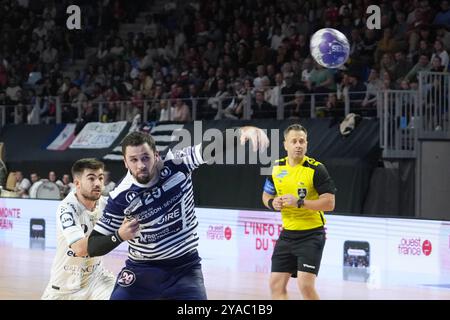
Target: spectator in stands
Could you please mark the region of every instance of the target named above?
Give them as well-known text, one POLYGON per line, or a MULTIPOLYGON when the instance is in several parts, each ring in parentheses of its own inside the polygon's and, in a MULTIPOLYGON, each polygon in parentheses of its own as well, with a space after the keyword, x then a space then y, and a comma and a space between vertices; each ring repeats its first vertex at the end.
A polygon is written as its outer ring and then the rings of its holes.
POLYGON ((18 84, 16 78, 12 77, 10 79, 9 77, 8 85, 6 88, 5 92, 8 98, 12 103, 20 101, 19 100, 19 96, 18 92, 22 90, 21 86, 18 84))
POLYGON ((295 92, 299 91, 300 88, 294 83, 294 80, 292 76, 291 76, 284 77, 285 86, 281 88, 281 92, 284 104, 294 99, 294 96, 295 92))
POLYGON ((253 81, 253 85, 256 90, 262 89, 263 87, 263 80, 267 78, 266 73, 266 69, 265 65, 258 65, 256 69, 256 76, 253 81))
POLYGON ((180 98, 175 99, 174 110, 173 121, 186 122, 191 121, 191 114, 189 108, 185 102, 180 98))
POLYGON ((228 104, 224 106, 223 113, 223 117, 230 119, 239 119, 242 115, 244 106, 247 98, 245 89, 240 81, 235 81, 231 90, 231 96, 228 104))
POLYGON ((448 27, 450 27, 450 9, 448 0, 444 0, 440 2, 440 9, 441 9, 436 15, 433 21, 434 26, 435 25, 444 25, 448 27))
POLYGON ((371 69, 366 87, 366 91, 365 96, 361 104, 362 108, 365 109, 374 110, 376 109, 377 99, 377 93, 381 90, 382 90, 383 83, 379 78, 378 71, 375 69, 371 69))
POLYGON ((334 93, 329 93, 327 97, 324 112, 325 110, 325 116, 331 118, 332 118, 331 126, 338 122, 339 119, 344 117, 345 112, 344 107, 344 105, 342 101, 337 99, 337 95, 334 93))
POLYGON ((159 121, 173 121, 173 119, 175 112, 175 108, 171 106, 169 106, 169 101, 166 99, 161 99, 159 103, 159 112, 160 116, 159 117, 159 121))
POLYGON ((448 52, 444 49, 443 42, 440 40, 435 40, 434 45, 434 52, 431 57, 431 61, 433 61, 433 58, 437 56, 439 56, 441 61, 440 61, 443 68, 443 71, 447 71, 448 69, 449 61, 449 57, 448 52))
POLYGON ((154 82, 152 78, 148 73, 146 70, 141 70, 139 74, 140 88, 140 90, 143 94, 145 98, 147 98, 151 97, 153 82, 154 82))
POLYGON ((251 118, 254 119, 276 119, 276 107, 264 100, 264 92, 261 90, 256 90, 255 94, 255 98, 251 106, 252 112, 251 118))
POLYGON ((215 114, 214 118, 220 118, 221 114, 221 110, 225 108, 224 104, 226 99, 229 95, 226 85, 225 79, 219 79, 217 83, 217 91, 213 94, 211 96, 208 101, 207 109, 202 111, 202 115, 208 119, 210 119, 212 114, 215 114))
POLYGON ((28 198, 29 196, 28 192, 31 186, 31 181, 24 177, 22 172, 20 171, 16 171, 15 173, 16 181, 16 185, 14 190, 18 195, 20 197, 24 198, 28 198))
POLYGON ((409 82, 418 82, 418 73, 421 71, 429 71, 431 67, 429 61, 429 56, 424 54, 421 54, 419 60, 415 66, 411 69, 405 77, 405 79, 409 82))
POLYGON ((450 33, 448 29, 450 28, 444 25, 440 25, 436 31, 436 39, 438 39, 442 41, 444 45, 444 49, 448 52, 450 52, 450 33))
POLYGON ((392 29, 392 35, 395 41, 395 45, 397 49, 396 51, 402 51, 407 50, 408 46, 407 40, 408 38, 408 25, 406 22, 406 15, 405 13, 400 11, 396 11, 395 16, 396 22, 394 25, 392 29))
MULTIPOLYGON (((388 72, 391 76, 392 75, 395 69, 396 65, 391 53, 385 53, 382 58, 380 62, 380 71, 382 75, 384 72, 388 72)), ((393 80, 395 81, 396 79, 394 78, 393 80)))
POLYGON ((295 92, 294 99, 284 104, 284 118, 286 119, 290 119, 309 118, 311 113, 310 110, 310 106, 305 103, 305 97, 304 92, 300 91, 296 91, 298 92, 295 92))
POLYGON ((350 101, 352 105, 358 104, 359 105, 362 101, 364 99, 365 91, 366 93, 366 88, 365 84, 360 81, 358 75, 355 73, 350 72, 349 74, 348 72, 348 94, 350 101))
POLYGON ((394 66, 392 69, 392 79, 396 82, 401 81, 405 76, 411 69, 412 67, 411 62, 407 60, 405 55, 403 51, 396 51, 394 57, 395 59, 394 66))
POLYGON ((411 60, 415 65, 418 61, 421 55, 427 55, 429 58, 433 52, 433 50, 431 46, 431 43, 427 40, 429 39, 420 39, 419 42, 418 48, 411 51, 410 54, 411 60))
POLYGON ((275 26, 273 34, 269 34, 270 40, 270 48, 274 51, 278 51, 279 46, 280 46, 283 39, 283 36, 281 32, 281 28, 278 24, 277 26, 275 26))
POLYGON ((57 176, 55 172, 53 171, 49 171, 48 176, 48 181, 58 184, 62 184, 62 182, 61 181, 57 179, 57 176))
POLYGON ((109 171, 104 171, 104 181, 105 187, 102 193, 103 196, 108 196, 111 191, 116 187, 116 183, 115 182, 111 180, 111 175, 109 171))
POLYGON ((31 184, 32 185, 40 180, 40 177, 38 173, 34 172, 30 174, 30 178, 31 184))
POLYGON ((69 174, 64 174, 62 178, 62 182, 61 180, 58 180, 56 183, 58 186, 60 190, 61 195, 61 199, 64 199, 70 192, 70 191, 75 189, 75 185, 71 182, 71 179, 69 174))
POLYGON ((311 72, 313 71, 313 63, 312 58, 308 57, 303 60, 301 78, 301 86, 305 88, 308 81, 310 81, 311 72))
POLYGON ((280 71, 275 76, 275 85, 271 90, 270 97, 271 98, 267 101, 274 106, 278 106, 282 104, 283 102, 282 89, 283 89, 285 85, 283 75, 280 71))
POLYGON ((383 37, 377 42, 377 46, 375 52, 375 62, 378 62, 383 54, 390 53, 388 54, 393 54, 396 49, 399 49, 395 46, 397 46, 397 41, 394 39, 391 28, 387 28, 383 30, 383 37))
MULTIPOLYGON (((306 83, 308 90, 314 93, 327 93, 332 92, 336 90, 336 86, 333 74, 331 72, 329 69, 323 67, 317 63, 316 63, 314 68, 310 76, 310 80, 306 83)), ((323 101, 324 95, 318 95, 316 100, 323 101)))
POLYGON ((57 61, 58 57, 58 50, 52 45, 50 41, 47 41, 44 49, 41 54, 41 60, 45 65, 48 71, 50 69, 52 64, 53 64, 57 61))
POLYGON ((444 70, 444 66, 442 65, 440 56, 436 55, 432 58, 430 71, 433 72, 443 72, 444 70))

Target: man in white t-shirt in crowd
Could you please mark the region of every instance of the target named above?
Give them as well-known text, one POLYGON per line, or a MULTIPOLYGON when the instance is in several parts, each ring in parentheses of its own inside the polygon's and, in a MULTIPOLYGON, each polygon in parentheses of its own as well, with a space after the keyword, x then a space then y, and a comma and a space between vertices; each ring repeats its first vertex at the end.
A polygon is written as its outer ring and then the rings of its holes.
POLYGON ((23 177, 23 173, 21 171, 17 171, 16 173, 15 171, 16 183, 15 190, 14 190, 18 195, 20 197, 24 198, 28 198, 28 191, 31 186, 31 182, 27 178, 23 177))
POLYGON ((101 215, 107 200, 101 196, 104 186, 104 165, 100 160, 91 159, 81 159, 75 162, 72 168, 72 174, 75 185, 75 190, 69 193, 65 199, 61 201, 56 213, 57 247, 52 267, 50 280, 42 297, 45 300, 71 299, 75 300, 98 299, 109 299, 111 293, 115 283, 115 276, 104 268, 100 257, 89 258, 87 251, 87 239, 97 221, 101 215))

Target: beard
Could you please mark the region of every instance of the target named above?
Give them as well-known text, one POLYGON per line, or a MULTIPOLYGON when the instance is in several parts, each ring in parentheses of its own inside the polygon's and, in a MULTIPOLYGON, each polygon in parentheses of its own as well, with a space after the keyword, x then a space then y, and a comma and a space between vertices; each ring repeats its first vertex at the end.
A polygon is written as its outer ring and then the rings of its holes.
POLYGON ((154 162, 151 168, 147 171, 143 171, 135 173, 132 172, 132 176, 135 178, 138 183, 142 184, 146 184, 150 182, 154 176, 156 171, 157 171, 157 165, 158 161, 154 162), (141 173, 147 173, 147 175, 142 176, 141 173))
POLYGON ((143 184, 148 184, 146 183, 150 182, 152 175, 151 177, 151 172, 147 172, 149 173, 146 175, 140 175, 144 172, 139 172, 141 173, 132 174, 134 178, 135 178, 138 183, 143 184))
POLYGON ((137 181, 138 183, 143 184, 147 184, 151 179, 149 175, 141 177, 137 176, 134 176, 134 177, 137 181))

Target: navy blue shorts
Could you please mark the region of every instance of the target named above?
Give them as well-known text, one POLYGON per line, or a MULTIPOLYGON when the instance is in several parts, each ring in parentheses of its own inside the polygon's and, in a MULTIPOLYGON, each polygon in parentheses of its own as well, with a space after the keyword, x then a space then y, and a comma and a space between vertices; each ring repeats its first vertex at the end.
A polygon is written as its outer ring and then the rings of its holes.
POLYGON ((201 259, 196 251, 187 254, 180 258, 158 262, 136 262, 126 259, 126 266, 122 269, 117 278, 115 286, 110 298, 112 300, 160 300, 164 299, 177 300, 205 300, 207 299, 203 276, 200 263, 201 259))

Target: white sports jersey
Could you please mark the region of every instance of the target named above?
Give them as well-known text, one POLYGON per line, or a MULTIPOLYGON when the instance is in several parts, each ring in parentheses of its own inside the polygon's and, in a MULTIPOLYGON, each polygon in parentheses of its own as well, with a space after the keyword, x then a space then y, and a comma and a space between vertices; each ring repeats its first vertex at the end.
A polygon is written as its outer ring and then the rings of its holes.
POLYGON ((105 290, 112 290, 114 285, 114 277, 107 271, 103 267, 101 257, 95 257, 91 258, 85 257, 75 257, 74 252, 70 249, 70 245, 83 238, 89 235, 100 216, 106 204, 106 199, 101 197, 97 203, 96 209, 93 212, 87 209, 76 199, 75 191, 71 191, 59 205, 56 214, 57 244, 57 248, 52 267, 50 280, 43 298, 50 296, 59 296, 67 294, 74 294, 82 291, 86 292, 86 296, 82 297, 77 297, 77 299, 96 299, 97 297, 91 297, 85 288, 92 288, 91 283, 98 282, 96 278, 103 278, 107 281, 105 290), (108 279, 112 277, 112 281, 108 279))
POLYGON ((126 215, 138 219, 140 226, 139 236, 129 241, 129 259, 136 261, 146 261, 174 259, 196 249, 198 245, 198 236, 196 228, 198 224, 195 214, 193 189, 191 175, 192 171, 204 163, 201 153, 201 144, 194 147, 188 147, 178 151, 174 155, 170 152, 164 161, 164 166, 150 182, 144 185, 137 182, 129 171, 125 177, 111 193, 103 215, 95 226, 95 230, 105 235, 112 234, 119 229, 126 215))

